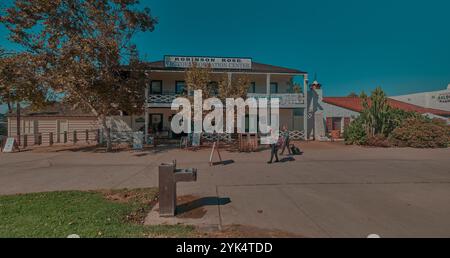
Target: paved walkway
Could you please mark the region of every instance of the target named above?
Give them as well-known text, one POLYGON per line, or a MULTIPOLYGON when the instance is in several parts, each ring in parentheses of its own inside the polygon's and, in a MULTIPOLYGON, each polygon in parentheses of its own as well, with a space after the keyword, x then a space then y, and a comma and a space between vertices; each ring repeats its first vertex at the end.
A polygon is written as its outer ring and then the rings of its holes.
POLYGON ((223 158, 235 162, 225 166, 208 167, 209 150, 194 152, 175 150, 152 153, 137 153, 125 152, 108 154, 81 152, 0 154, 0 194, 63 190, 83 190, 113 188, 128 188, 157 186, 157 164, 177 159, 179 167, 195 167, 199 169, 198 182, 179 184, 179 195, 191 195, 203 200, 217 199, 230 200, 222 205, 208 205, 201 207, 206 212, 202 218, 195 219, 197 224, 207 224, 223 226, 235 224, 251 226, 266 229, 280 230, 309 237, 365 237, 370 234, 378 234, 384 237, 450 237, 450 149, 425 150, 364 148, 328 143, 308 143, 301 146, 307 152, 293 161, 270 165, 266 164, 269 153, 222 153, 223 158))

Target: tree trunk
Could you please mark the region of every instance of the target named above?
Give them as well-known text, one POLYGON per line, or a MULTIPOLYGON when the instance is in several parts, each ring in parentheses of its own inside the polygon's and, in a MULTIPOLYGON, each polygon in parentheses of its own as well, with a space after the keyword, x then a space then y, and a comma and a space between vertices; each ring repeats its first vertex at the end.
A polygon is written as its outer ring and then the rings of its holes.
POLYGON ((112 150, 112 145, 111 132, 110 128, 108 128, 106 121, 106 116, 101 116, 101 123, 105 131, 106 139, 106 152, 111 152, 112 150))

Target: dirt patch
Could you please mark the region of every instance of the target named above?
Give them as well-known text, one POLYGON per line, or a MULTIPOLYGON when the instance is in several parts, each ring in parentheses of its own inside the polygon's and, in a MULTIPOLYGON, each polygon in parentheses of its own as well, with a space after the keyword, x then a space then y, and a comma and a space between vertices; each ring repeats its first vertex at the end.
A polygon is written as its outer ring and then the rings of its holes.
POLYGON ((222 230, 218 231, 208 232, 204 232, 198 237, 226 238, 303 238, 303 236, 296 234, 279 230, 262 229, 256 227, 241 225, 231 225, 229 226, 225 226, 222 230))
POLYGON ((157 200, 157 189, 134 189, 130 190, 128 189, 124 189, 122 190, 104 190, 100 191, 104 196, 107 200, 115 202, 124 203, 131 203, 129 202, 138 203, 147 203, 152 201, 157 200))
POLYGON ((158 201, 157 193, 157 189, 151 188, 146 189, 136 189, 130 190, 126 189, 120 190, 107 190, 99 191, 104 197, 106 200, 114 202, 132 204, 134 207, 130 213, 125 215, 125 220, 130 222, 142 224, 145 222, 145 218, 147 214, 151 209, 158 201))

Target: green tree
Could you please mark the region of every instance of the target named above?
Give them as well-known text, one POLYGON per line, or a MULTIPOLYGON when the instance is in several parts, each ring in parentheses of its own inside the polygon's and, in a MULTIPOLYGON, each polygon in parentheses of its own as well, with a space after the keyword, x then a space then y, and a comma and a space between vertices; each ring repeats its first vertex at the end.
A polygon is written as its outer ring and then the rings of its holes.
POLYGON ((377 87, 372 93, 370 97, 365 96, 363 93, 361 97, 362 99, 363 110, 361 116, 364 122, 365 130, 366 128, 368 136, 373 136, 379 134, 384 134, 386 137, 388 133, 387 129, 389 122, 389 113, 391 109, 388 103, 387 97, 381 87, 377 87))
POLYGON ((383 91, 380 87, 377 87, 368 97, 363 91, 360 95, 362 102, 363 109, 359 117, 353 121, 346 129, 344 133, 344 137, 347 144, 356 144, 361 145, 370 144, 370 142, 377 142, 378 140, 385 139, 406 120, 412 118, 423 119, 421 115, 415 112, 410 112, 390 107, 389 104, 388 99, 383 91))
MULTIPOLYGON (((64 93, 63 101, 91 112, 97 116, 100 125, 107 129, 107 117, 122 111, 129 113, 136 113, 141 111, 144 103, 143 76, 141 72, 140 62, 136 59, 136 48, 132 41, 137 32, 152 31, 157 22, 148 8, 137 9, 138 0, 56 0, 50 1, 16 0, 13 6, 7 9, 1 20, 10 31, 11 40, 21 45, 36 58, 38 69, 42 74, 40 83, 58 93, 64 93), (123 64, 130 60, 130 54, 132 60, 124 71, 123 64)), ((106 130, 107 148, 108 152, 113 148, 109 130, 106 130)))
POLYGON ((35 62, 35 57, 27 53, 13 54, 11 53, 0 56, 0 103, 6 104, 8 107, 8 112, 12 112, 14 103, 23 103, 32 105, 35 109, 43 107, 52 96, 45 87, 40 84, 38 79, 39 75, 35 62))

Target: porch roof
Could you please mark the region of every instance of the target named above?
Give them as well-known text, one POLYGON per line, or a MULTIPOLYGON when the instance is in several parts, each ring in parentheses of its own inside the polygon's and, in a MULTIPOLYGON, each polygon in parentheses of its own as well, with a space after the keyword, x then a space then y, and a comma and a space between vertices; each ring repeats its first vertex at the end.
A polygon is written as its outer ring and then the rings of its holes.
MULTIPOLYGON (((29 106, 25 107, 21 109, 21 116, 24 117, 90 117, 95 118, 95 115, 89 112, 87 112, 79 108, 74 108, 67 104, 56 102, 46 106, 41 109, 37 110, 33 110, 33 108, 29 106)), ((17 114, 15 110, 14 112, 6 114, 7 117, 16 117, 17 114)))

